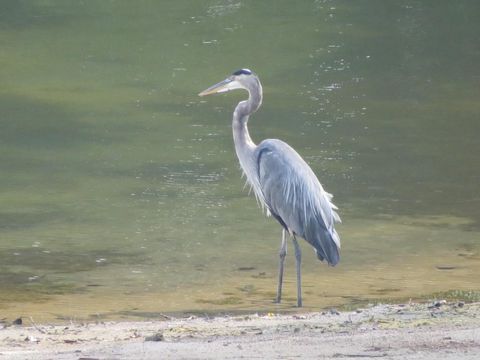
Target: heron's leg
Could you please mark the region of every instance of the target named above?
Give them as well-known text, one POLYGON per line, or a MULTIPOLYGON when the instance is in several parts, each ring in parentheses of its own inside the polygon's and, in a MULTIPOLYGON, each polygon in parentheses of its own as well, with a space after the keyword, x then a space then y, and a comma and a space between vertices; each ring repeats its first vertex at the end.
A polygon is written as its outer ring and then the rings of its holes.
POLYGON ((302 303, 301 282, 301 250, 297 240, 295 236, 293 236, 292 240, 294 245, 295 251, 296 266, 297 284, 297 305, 298 307, 302 307, 302 303))
POLYGON ((283 279, 284 267, 284 263, 287 251, 287 246, 286 233, 285 229, 282 229, 282 240, 280 249, 279 254, 280 259, 279 264, 279 272, 278 279, 277 296, 275 302, 280 304, 281 300, 282 287, 283 279))

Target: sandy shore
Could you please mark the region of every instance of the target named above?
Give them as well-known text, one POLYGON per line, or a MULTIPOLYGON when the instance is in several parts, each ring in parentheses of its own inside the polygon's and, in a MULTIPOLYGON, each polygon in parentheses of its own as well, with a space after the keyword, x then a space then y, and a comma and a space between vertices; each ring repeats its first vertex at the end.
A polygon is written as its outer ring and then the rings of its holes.
POLYGON ((0 359, 160 359, 259 359, 324 358, 341 359, 364 358, 403 359, 480 359, 480 303, 468 304, 439 302, 435 304, 381 305, 351 312, 332 311, 291 315, 268 314, 264 315, 222 316, 211 318, 166 318, 162 321, 146 322, 114 322, 90 324, 73 324, 52 326, 32 324, 28 319, 24 319, 24 325, 0 324, 0 359))

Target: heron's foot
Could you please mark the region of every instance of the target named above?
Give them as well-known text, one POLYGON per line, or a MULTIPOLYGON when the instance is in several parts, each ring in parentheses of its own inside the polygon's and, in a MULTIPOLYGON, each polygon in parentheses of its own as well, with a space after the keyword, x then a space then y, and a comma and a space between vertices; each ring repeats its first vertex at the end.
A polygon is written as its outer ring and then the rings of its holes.
POLYGON ((302 299, 298 299, 300 300, 297 300, 297 307, 299 308, 303 307, 302 299))

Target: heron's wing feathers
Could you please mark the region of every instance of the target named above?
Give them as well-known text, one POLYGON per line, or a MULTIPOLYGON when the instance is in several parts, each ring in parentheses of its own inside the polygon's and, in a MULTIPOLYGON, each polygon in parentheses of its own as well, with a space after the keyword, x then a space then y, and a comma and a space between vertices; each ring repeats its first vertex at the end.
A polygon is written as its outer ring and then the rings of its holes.
POLYGON ((339 260, 338 250, 340 246, 340 240, 333 223, 341 221, 336 211, 337 207, 331 202, 332 195, 326 192, 311 169, 298 153, 287 144, 279 140, 269 139, 259 144, 256 150, 257 167, 259 181, 265 203, 272 214, 284 226, 290 231, 302 237, 314 247, 320 260, 326 259, 330 264, 335 265, 339 260))

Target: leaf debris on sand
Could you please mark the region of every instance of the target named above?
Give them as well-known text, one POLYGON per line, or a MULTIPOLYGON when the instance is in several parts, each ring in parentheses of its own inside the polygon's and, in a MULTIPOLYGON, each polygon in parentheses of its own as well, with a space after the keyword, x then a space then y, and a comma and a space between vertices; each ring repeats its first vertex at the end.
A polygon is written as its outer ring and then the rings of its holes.
POLYGON ((194 317, 142 322, 112 322, 92 324, 72 324, 60 326, 41 325, 5 326, 0 329, 0 359, 52 359, 104 358, 127 359, 140 357, 144 359, 171 358, 180 359, 203 358, 215 359, 260 358, 325 358, 344 359, 351 358, 416 359, 477 359, 480 352, 480 303, 449 303, 443 302, 438 305, 425 304, 379 305, 360 310, 335 314, 330 312, 289 315, 274 314, 239 316, 220 316, 212 319, 194 317), (24 341, 32 338, 36 341, 24 341))

